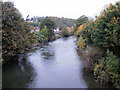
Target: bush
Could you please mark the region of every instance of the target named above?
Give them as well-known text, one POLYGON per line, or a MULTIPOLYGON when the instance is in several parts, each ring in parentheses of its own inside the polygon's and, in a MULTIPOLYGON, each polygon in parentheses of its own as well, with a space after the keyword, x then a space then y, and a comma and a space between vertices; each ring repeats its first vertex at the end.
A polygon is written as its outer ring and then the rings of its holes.
POLYGON ((83 39, 81 35, 78 39, 77 45, 81 48, 85 48, 86 44, 84 39, 83 39))
POLYGON ((113 54, 113 53, 108 50, 107 51, 106 65, 105 68, 107 73, 110 75, 111 80, 114 84, 116 86, 120 85, 120 79, 119 66, 118 67, 119 61, 120 59, 113 54))
POLYGON ((120 83, 120 76, 118 63, 120 59, 113 54, 113 53, 108 50, 106 52, 106 57, 104 57, 98 60, 99 61, 98 64, 97 63, 94 67, 94 74, 99 82, 107 84, 110 82, 114 85, 114 86, 119 87, 120 83))
POLYGON ((41 31, 37 32, 35 32, 35 34, 39 43, 46 42, 48 42, 48 30, 46 26, 44 26, 41 31))
POLYGON ((67 26, 63 26, 61 30, 61 32, 62 36, 67 37, 70 35, 70 31, 67 26))

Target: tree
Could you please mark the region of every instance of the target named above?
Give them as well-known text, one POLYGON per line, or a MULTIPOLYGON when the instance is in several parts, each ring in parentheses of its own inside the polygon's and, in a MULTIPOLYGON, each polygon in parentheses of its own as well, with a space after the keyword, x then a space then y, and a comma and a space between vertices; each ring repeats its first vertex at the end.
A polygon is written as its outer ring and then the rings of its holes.
POLYGON ((61 30, 62 36, 67 37, 70 35, 70 31, 66 25, 62 27, 61 30))
POLYGON ((83 28, 84 24, 80 25, 75 33, 76 36, 79 37, 79 35, 83 28))
POLYGON ((77 28, 81 25, 87 22, 88 21, 88 17, 87 17, 84 15, 81 16, 81 17, 76 20, 76 26, 77 28))
POLYGON ((91 39, 92 38, 94 44, 98 46, 109 47, 111 47, 120 46, 120 11, 119 13, 120 7, 120 2, 117 2, 115 5, 111 4, 105 9, 103 11, 100 15, 95 21, 95 27, 93 29, 91 35, 92 33, 91 37, 92 35, 91 39))
POLYGON ((45 26, 40 30, 42 31, 36 32, 35 33, 35 34, 39 43, 46 42, 48 42, 48 30, 46 26, 45 26))
POLYGON ((3 2, 2 11, 3 15, 2 13, 2 47, 3 59, 6 60, 8 59, 8 57, 14 56, 18 54, 22 53, 26 50, 28 49, 26 48, 31 48, 31 44, 29 40, 30 38, 30 26, 28 22, 25 22, 18 10, 18 9, 15 8, 13 3, 11 2, 3 2))
POLYGON ((49 18, 45 18, 41 23, 40 27, 41 29, 45 27, 43 26, 46 26, 48 30, 48 41, 51 41, 52 40, 54 35, 55 35, 54 32, 55 26, 56 28, 55 22, 54 22, 49 18))

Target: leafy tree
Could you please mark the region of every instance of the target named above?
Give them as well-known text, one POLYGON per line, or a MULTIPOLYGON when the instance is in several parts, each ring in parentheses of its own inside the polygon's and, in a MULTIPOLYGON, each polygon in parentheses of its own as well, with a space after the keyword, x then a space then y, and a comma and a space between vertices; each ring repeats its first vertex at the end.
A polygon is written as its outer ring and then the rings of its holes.
POLYGON ((37 39, 39 43, 46 42, 48 42, 48 30, 46 26, 45 26, 40 30, 42 31, 36 32, 35 32, 37 39))
POLYGON ((8 57, 14 56, 20 53, 23 53, 26 49, 31 47, 31 44, 29 40, 30 38, 30 26, 28 22, 25 22, 18 10, 18 9, 15 8, 13 3, 11 2, 3 2, 2 9, 2 47, 3 59, 6 60, 8 59, 8 57))
POLYGON ((76 27, 78 27, 83 24, 87 22, 88 21, 88 17, 87 17, 84 15, 83 15, 77 19, 76 22, 76 27))
POLYGON ((61 29, 61 32, 62 36, 67 37, 70 35, 70 31, 67 26, 63 26, 61 29))
POLYGON ((75 27, 73 26, 72 25, 70 29, 71 35, 74 35, 75 31, 75 27))
POLYGON ((100 45, 104 47, 108 47, 112 46, 112 47, 116 46, 120 46, 120 34, 119 36, 120 32, 120 11, 119 13, 120 7, 120 2, 117 2, 115 5, 111 4, 104 10, 103 11, 100 15, 95 21, 95 26, 92 31, 92 35, 91 36, 93 37, 91 37, 93 41, 94 44, 98 46, 100 46, 100 45))
POLYGON ((49 18, 45 18, 41 23, 40 27, 41 29, 45 27, 43 26, 46 26, 48 30, 48 41, 52 40, 54 35, 56 34, 54 34, 54 30, 56 27, 55 22, 54 22, 49 18))
POLYGON ((94 22, 94 21, 89 20, 89 21, 84 24, 83 23, 83 28, 82 28, 80 33, 79 33, 85 40, 87 45, 88 44, 93 44, 92 39, 91 40, 92 35, 90 34, 92 34, 92 30, 93 30, 95 25, 94 22))
POLYGON ((107 47, 119 47, 120 45, 120 29, 119 31, 120 25, 120 11, 119 13, 120 7, 120 2, 117 2, 115 5, 111 4, 105 9, 101 12, 101 14, 97 17, 95 21, 90 21, 90 20, 86 22, 82 30, 80 29, 79 30, 80 26, 78 28, 77 32, 82 35, 82 36, 86 41, 88 44, 92 44, 96 46, 107 47), (82 31, 79 33, 80 30, 82 31))
POLYGON ((80 36, 79 35, 83 28, 84 24, 80 25, 75 33, 76 36, 80 36))

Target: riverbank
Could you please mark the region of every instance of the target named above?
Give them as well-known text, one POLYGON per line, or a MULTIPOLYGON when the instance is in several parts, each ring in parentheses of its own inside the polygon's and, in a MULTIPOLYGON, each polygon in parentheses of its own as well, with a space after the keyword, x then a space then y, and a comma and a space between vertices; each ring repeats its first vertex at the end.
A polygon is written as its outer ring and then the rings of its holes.
POLYGON ((13 61, 17 62, 19 61, 16 61, 20 56, 25 54, 31 52, 35 51, 37 48, 38 47, 48 44, 50 42, 52 42, 62 37, 63 36, 58 35, 60 34, 55 34, 54 38, 52 40, 48 41, 44 41, 40 43, 36 43, 32 44, 32 47, 30 48, 26 48, 26 50, 19 54, 12 56, 7 56, 6 60, 1 59, 2 64, 10 63, 11 62, 15 62, 13 61))
POLYGON ((84 62, 84 71, 93 72, 95 62, 98 63, 96 62, 98 58, 100 58, 103 54, 104 50, 102 50, 99 48, 94 47, 90 46, 85 47, 87 48, 78 48, 77 51, 78 55, 80 56, 82 60, 86 60, 84 62))
POLYGON ((84 62, 83 69, 84 72, 89 73, 92 75, 93 75, 94 79, 95 82, 101 84, 101 85, 105 85, 107 87, 118 88, 119 88, 117 83, 117 87, 115 85, 112 81, 108 75, 109 75, 108 73, 104 71, 105 65, 104 67, 105 62, 100 59, 106 56, 105 53, 106 51, 103 49, 96 47, 91 46, 87 46, 84 48, 78 48, 77 50, 78 54, 83 61, 84 62), (101 62, 103 63, 100 63, 101 62))

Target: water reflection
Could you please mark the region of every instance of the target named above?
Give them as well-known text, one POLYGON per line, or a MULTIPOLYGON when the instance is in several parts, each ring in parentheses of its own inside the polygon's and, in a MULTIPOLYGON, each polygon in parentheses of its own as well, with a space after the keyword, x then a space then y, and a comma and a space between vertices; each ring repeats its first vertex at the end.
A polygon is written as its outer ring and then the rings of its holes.
POLYGON ((3 73, 2 77, 3 75, 2 80, 2 87, 5 88, 21 88, 28 87, 30 83, 31 83, 34 78, 35 74, 34 76, 35 73, 33 69, 33 68, 29 62, 27 62, 27 60, 21 56, 21 58, 17 61, 19 62, 11 62, 7 64, 3 65, 2 72, 3 70, 2 75, 3 73))

